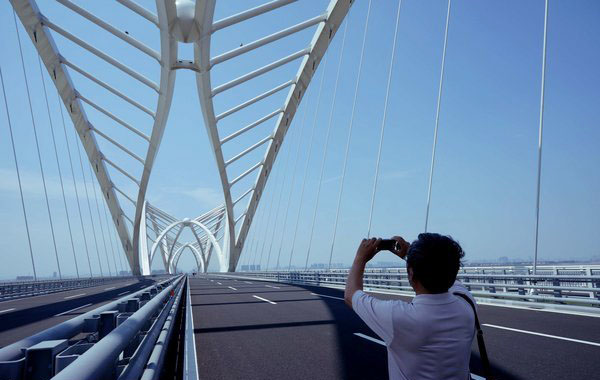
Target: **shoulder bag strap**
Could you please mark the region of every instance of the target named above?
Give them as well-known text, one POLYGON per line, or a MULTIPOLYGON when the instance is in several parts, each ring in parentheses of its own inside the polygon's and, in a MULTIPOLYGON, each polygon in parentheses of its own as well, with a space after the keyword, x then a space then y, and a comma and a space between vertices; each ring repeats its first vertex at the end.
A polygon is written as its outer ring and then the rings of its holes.
POLYGON ((479 321, 475 306, 472 300, 466 295, 458 292, 454 292, 453 294, 462 298, 470 305, 473 310, 475 318, 475 327, 477 335, 478 348, 480 353, 484 374, 487 380, 493 380, 490 364, 486 349, 482 330, 479 321))

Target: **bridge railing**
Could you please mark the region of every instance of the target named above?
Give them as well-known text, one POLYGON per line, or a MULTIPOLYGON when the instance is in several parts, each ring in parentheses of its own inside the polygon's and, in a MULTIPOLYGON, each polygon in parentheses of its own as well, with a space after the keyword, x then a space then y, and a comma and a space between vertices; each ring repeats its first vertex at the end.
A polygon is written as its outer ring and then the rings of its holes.
POLYGON ((146 379, 158 379, 164 362, 169 338, 173 331, 175 318, 181 299, 184 276, 172 277, 61 323, 43 331, 0 349, 0 380, 57 379, 146 379))
MULTIPOLYGON (((577 308, 590 308, 591 311, 600 312, 600 275, 588 275, 589 271, 584 271, 574 274, 535 274, 476 273, 472 271, 467 273, 459 272, 458 278, 472 293, 476 297, 484 302, 505 303, 530 306, 535 305, 541 306, 560 305, 562 309, 577 308)), ((234 275, 283 282, 322 286, 344 287, 349 270, 340 269, 325 271, 316 270, 298 271, 278 271, 242 272, 234 275)), ((406 268, 393 268, 391 269, 366 269, 364 276, 364 285, 366 289, 377 290, 383 290, 410 295, 414 294, 413 290, 409 283, 406 268)))
POLYGON ((124 280, 138 278, 133 276, 125 276, 121 277, 99 277, 72 279, 52 280, 28 281, 0 282, 0 301, 10 299, 64 291, 82 288, 92 287, 124 280))

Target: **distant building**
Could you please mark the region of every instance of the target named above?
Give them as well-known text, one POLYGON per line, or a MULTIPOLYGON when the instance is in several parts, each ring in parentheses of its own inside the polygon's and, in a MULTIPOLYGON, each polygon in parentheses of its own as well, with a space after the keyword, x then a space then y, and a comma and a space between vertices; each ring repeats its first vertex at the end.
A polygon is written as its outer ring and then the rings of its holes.
POLYGON ((25 276, 17 276, 16 279, 18 281, 30 281, 34 280, 34 277, 29 275, 25 276))

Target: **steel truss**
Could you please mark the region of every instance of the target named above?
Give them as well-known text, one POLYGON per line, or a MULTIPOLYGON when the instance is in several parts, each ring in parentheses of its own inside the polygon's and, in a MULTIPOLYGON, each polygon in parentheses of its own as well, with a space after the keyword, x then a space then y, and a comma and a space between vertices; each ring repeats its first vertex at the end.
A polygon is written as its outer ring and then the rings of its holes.
POLYGON ((197 263, 198 271, 206 272, 211 257, 212 251, 216 251, 221 269, 225 266, 226 260, 218 240, 222 240, 225 214, 224 206, 220 206, 192 220, 188 219, 179 220, 156 207, 146 202, 144 214, 146 218, 142 224, 142 232, 146 227, 146 235, 153 243, 152 247, 148 254, 143 260, 142 265, 146 274, 150 273, 151 264, 157 251, 160 250, 165 270, 169 273, 175 273, 178 261, 184 249, 189 248, 192 252, 197 263), (195 241, 183 244, 179 242, 180 235, 187 226, 195 236, 195 241), (148 229, 153 232, 154 239, 148 233, 148 229))
POLYGON ((227 219, 226 237, 224 245, 229 260, 227 270, 235 271, 249 229, 268 178, 280 148, 298 107, 315 72, 331 41, 352 5, 352 0, 332 0, 324 13, 282 30, 211 58, 210 53, 212 35, 218 31, 244 21, 249 20, 293 2, 293 0, 276 0, 218 21, 213 20, 215 0, 196 1, 196 15, 201 37, 195 47, 195 62, 197 66, 197 85, 206 128, 212 145, 223 189, 227 219), (261 47, 315 25, 318 25, 312 39, 305 48, 218 86, 213 86, 211 82, 211 69, 225 61, 239 57, 261 47), (299 70, 293 78, 226 111, 216 115, 213 100, 215 96, 300 58, 302 58, 299 70), (282 107, 249 124, 226 137, 222 137, 218 127, 219 121, 249 106, 261 101, 289 87, 288 94, 282 107), (276 125, 271 134, 231 158, 226 158, 221 147, 275 116, 277 118, 276 125), (228 166, 265 144, 268 144, 263 159, 257 163, 253 162, 247 163, 246 170, 232 179, 227 170, 228 166), (246 190, 236 199, 232 199, 232 189, 238 181, 258 170, 254 185, 246 190), (243 199, 251 195, 244 210, 235 216, 234 206, 243 199), (236 225, 241 221, 241 226, 236 229, 236 225))
POLYGON ((276 0, 220 20, 213 21, 216 0, 178 1, 156 0, 156 16, 131 0, 116 0, 122 5, 158 28, 160 35, 160 51, 156 51, 69 0, 56 0, 62 5, 157 62, 161 80, 157 83, 57 24, 59 20, 51 20, 41 13, 34 0, 11 0, 12 5, 33 43, 54 83, 75 127, 100 186, 133 274, 149 274, 154 253, 159 249, 166 271, 174 271, 182 251, 187 247, 194 253, 199 269, 206 270, 213 250, 217 252, 221 271, 234 271, 236 267, 255 212, 279 150, 298 107, 325 52, 352 5, 353 0, 332 0, 323 13, 214 57, 210 56, 212 36, 219 31, 242 22, 250 21, 264 14, 287 5, 296 0, 276 0), (155 158, 162 139, 171 103, 177 69, 189 69, 196 72, 200 104, 222 183, 225 204, 195 219, 178 220, 146 202, 146 193, 155 158), (311 27, 316 29, 310 42, 300 50, 217 86, 211 84, 212 68, 311 27), (108 83, 95 74, 60 54, 53 38, 54 32, 125 74, 158 95, 155 108, 151 109, 108 83), (299 69, 292 78, 217 115, 213 101, 215 96, 300 59, 299 69), (152 128, 149 136, 99 104, 92 95, 79 92, 69 75, 72 70, 152 118, 152 128), (265 100, 286 89, 288 93, 281 107, 223 138, 217 126, 220 121, 248 107, 265 100), (85 112, 86 106, 97 111, 133 133, 147 145, 145 157, 136 154, 127 144, 98 129, 85 112), (271 133, 234 156, 225 158, 222 145, 240 138, 245 133, 272 119, 277 120, 271 133), (142 166, 141 175, 134 175, 113 157, 109 157, 99 148, 97 136, 112 145, 142 166), (131 195, 113 183, 110 171, 119 173, 135 184, 138 195, 131 195), (177 42, 194 43, 194 62, 180 60, 177 56, 177 42), (235 200, 232 196, 232 188, 252 173, 257 173, 253 186, 242 191, 235 200), (196 238, 195 243, 179 244, 178 239, 184 227, 190 227, 196 238), (245 157, 260 149, 264 149, 264 157, 258 162, 244 163, 245 157), (117 194, 132 204, 135 210, 133 217, 125 213, 117 194), (226 170, 234 163, 246 168, 241 174, 233 176, 226 170), (150 252, 147 246, 148 230, 154 231, 155 239, 150 252), (245 198, 248 203, 236 214, 234 207, 245 198), (132 223, 132 234, 125 221, 132 223), (222 238, 222 247, 216 242, 222 238))

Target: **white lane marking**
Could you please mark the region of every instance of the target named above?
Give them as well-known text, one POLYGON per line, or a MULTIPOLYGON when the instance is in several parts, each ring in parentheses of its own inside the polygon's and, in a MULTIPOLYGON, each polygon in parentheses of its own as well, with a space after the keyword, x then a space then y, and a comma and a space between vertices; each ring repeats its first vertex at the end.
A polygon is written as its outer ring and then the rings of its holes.
POLYGON ((222 283, 221 282, 217 282, 217 284, 222 285, 222 283))
POLYGON ((227 287, 233 290, 238 290, 236 288, 229 286, 227 287))
POLYGON ((260 297, 256 295, 254 295, 252 296, 260 300, 267 302, 271 304, 276 304, 276 302, 271 301, 267 299, 260 297))
POLYGON ((600 343, 593 342, 564 337, 547 334, 518 329, 501 326, 490 324, 481 324, 484 326, 511 331, 516 332, 539 336, 561 340, 585 344, 600 347, 600 343))
POLYGON ((267 287, 276 289, 280 289, 280 287, 268 285, 264 285, 267 287))
POLYGON ((118 296, 120 296, 128 293, 131 291, 125 291, 123 292, 118 294, 118 296))
POLYGON ((80 293, 82 294, 78 294, 70 296, 64 297, 64 299, 69 299, 81 296, 86 295, 86 293, 80 293))
POLYGON ((358 336, 365 339, 381 345, 385 346, 385 342, 381 340, 371 337, 361 333, 354 333, 354 335, 358 336))
POLYGON ((93 305, 91 304, 93 303, 88 303, 88 304, 81 306, 75 308, 61 313, 55 315, 55 317, 64 315, 69 313, 80 309, 85 307, 93 305))
POLYGON ((116 288, 117 287, 110 287, 108 288, 103 289, 105 290, 112 290, 116 288))
POLYGON ((243 281, 248 284, 252 284, 254 283, 247 281, 243 281))
POLYGON ((315 295, 316 296, 330 298, 344 301, 344 298, 337 297, 325 295, 321 294, 311 293, 311 295, 315 295))
MULTIPOLYGON (((385 342, 381 340, 377 339, 361 333, 354 333, 354 335, 381 345, 386 346, 385 342)), ((471 373, 471 378, 477 380, 484 380, 486 379, 482 377, 475 374, 471 373)))
POLYGON ((12 311, 13 310, 15 310, 15 308, 12 308, 8 309, 0 311, 0 314, 12 311))

